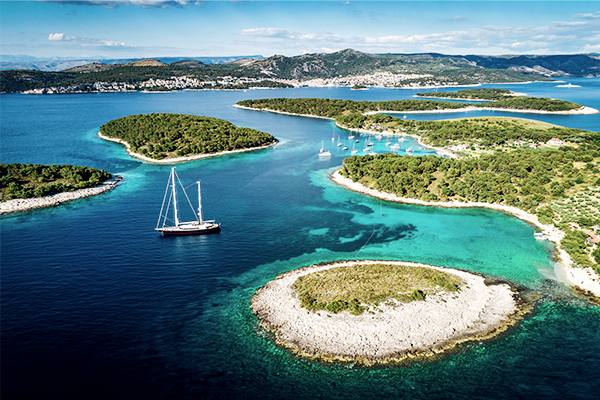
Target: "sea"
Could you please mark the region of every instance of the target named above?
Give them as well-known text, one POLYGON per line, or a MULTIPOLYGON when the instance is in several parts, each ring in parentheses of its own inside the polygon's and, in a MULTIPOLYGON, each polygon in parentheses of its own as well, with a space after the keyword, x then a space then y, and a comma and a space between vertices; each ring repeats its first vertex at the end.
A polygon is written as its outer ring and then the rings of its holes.
MULTIPOLYGON (((301 88, 277 90, 141 92, 58 95, 0 95, 1 163, 73 164, 95 167, 123 177, 122 184, 110 192, 48 208, 1 216, 1 390, 3 399, 509 399, 521 398, 592 399, 600 398, 600 309, 567 285, 551 242, 534 240, 535 227, 509 215, 486 209, 445 209, 390 203, 356 193, 332 183, 329 175, 339 167, 354 145, 361 151, 365 136, 350 140, 350 132, 335 127, 332 121, 233 108, 242 99, 284 97, 312 97, 361 100, 412 99, 419 90, 374 88, 361 92, 346 88, 301 88), (347 259, 404 260, 466 270, 507 281, 519 287, 533 307, 515 326, 492 340, 468 342, 443 355, 392 366, 360 367, 353 364, 326 364, 298 358, 272 341, 248 306, 255 291, 281 273, 312 264, 347 259), (155 229, 172 165, 156 165, 131 158, 121 145, 97 138, 100 125, 127 115, 159 112, 193 114, 225 119, 237 125, 269 132, 281 142, 274 148, 193 161, 174 165, 185 187, 201 179, 204 216, 223 224, 219 234, 183 237, 162 237, 155 229), (322 146, 333 154, 328 160, 317 157, 322 146)), ((573 78, 564 80, 580 87, 561 88, 557 82, 492 85, 532 96, 558 98, 600 109, 600 78, 573 78)), ((600 131, 600 114, 566 116, 476 111, 467 113, 407 115, 408 119, 446 119, 476 116, 508 116, 533 119, 569 127, 600 131)), ((437 154, 409 138, 400 143, 400 154, 412 146, 414 155, 437 154)), ((373 139, 378 154, 389 150, 385 139, 373 139)), ((193 202, 195 185, 187 189, 193 202)))

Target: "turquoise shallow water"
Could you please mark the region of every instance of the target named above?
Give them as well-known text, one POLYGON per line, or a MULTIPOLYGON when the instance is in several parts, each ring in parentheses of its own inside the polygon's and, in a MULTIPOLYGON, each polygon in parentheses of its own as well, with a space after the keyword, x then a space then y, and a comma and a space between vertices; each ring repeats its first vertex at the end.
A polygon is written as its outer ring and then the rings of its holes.
MULTIPOLYGON (((243 98, 291 96, 366 99, 410 98, 415 92, 379 89, 359 92, 341 88, 229 92, 132 93, 55 96, 1 95, 1 162, 68 163, 104 168, 125 178, 123 184, 110 193, 53 208, 1 217, 2 388, 3 398, 323 398, 510 398, 530 396, 550 398, 597 398, 600 366, 600 310, 577 295, 557 277, 550 244, 534 241, 532 226, 502 213, 482 209, 450 210, 387 203, 338 187, 327 176, 340 165, 345 153, 330 141, 332 134, 348 137, 330 121, 240 110, 230 106, 243 98), (471 343, 438 360, 397 367, 359 369, 346 365, 327 366, 294 358, 271 342, 247 306, 254 291, 280 273, 316 262, 357 258, 409 260, 464 269, 507 279, 527 289, 528 295, 537 299, 535 311, 508 333, 490 342, 471 343), (163 239, 154 230, 170 166, 145 164, 128 157, 121 146, 96 138, 98 126, 119 116, 151 112, 180 112, 224 118, 236 124, 270 132, 281 140, 277 148, 180 164, 176 167, 183 183, 202 179, 206 214, 224 224, 219 235, 163 239), (329 161, 316 158, 322 141, 333 154, 329 161)), ((579 103, 600 109, 599 80, 573 80, 585 86, 579 103)), ((564 92, 542 83, 505 87, 538 96, 561 97, 564 92)), ((563 125, 581 128, 600 127, 599 115, 565 118, 563 125)), ((431 154, 407 141, 417 154, 431 154)), ((376 151, 385 150, 384 141, 375 143, 376 151)))

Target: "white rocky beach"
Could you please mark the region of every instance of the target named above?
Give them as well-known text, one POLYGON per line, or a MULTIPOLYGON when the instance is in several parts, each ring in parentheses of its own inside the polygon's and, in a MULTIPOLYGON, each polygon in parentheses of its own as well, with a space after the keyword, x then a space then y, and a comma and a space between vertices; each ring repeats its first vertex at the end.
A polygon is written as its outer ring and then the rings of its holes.
POLYGON ((301 356, 333 361, 359 362, 366 365, 400 361, 408 357, 429 356, 443 351, 465 341, 490 337, 502 331, 514 321, 514 316, 519 314, 518 295, 508 284, 500 283, 488 284, 483 277, 463 271, 407 262, 362 260, 358 261, 342 261, 305 267, 285 273, 258 289, 251 301, 251 308, 261 321, 261 326, 274 333, 278 344, 290 348, 301 356), (425 300, 381 305, 360 315, 353 315, 346 311, 336 314, 326 311, 311 312, 301 307, 299 296, 291 285, 301 276, 331 268, 349 266, 357 263, 364 264, 382 263, 431 268, 457 275, 465 282, 458 292, 426 296, 425 300))
POLYGON ((119 176, 113 176, 112 178, 95 187, 81 189, 71 192, 64 192, 44 197, 23 199, 14 199, 6 201, 0 203, 0 215, 35 209, 56 206, 62 203, 97 195, 113 189, 118 185, 122 178, 119 176))

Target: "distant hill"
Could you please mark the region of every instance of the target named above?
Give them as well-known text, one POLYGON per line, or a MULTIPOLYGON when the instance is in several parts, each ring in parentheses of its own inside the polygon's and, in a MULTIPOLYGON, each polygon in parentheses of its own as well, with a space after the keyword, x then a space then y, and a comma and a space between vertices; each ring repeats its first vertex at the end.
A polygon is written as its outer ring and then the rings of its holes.
MULTIPOLYGON (((0 55, 0 70, 24 70, 55 71, 53 72, 63 71, 75 67, 92 63, 101 63, 107 65, 124 64, 140 60, 138 59, 60 59, 58 58, 46 59, 27 56, 22 56, 0 55)), ((155 57, 157 60, 166 64, 170 64, 182 61, 191 60, 200 62, 204 64, 219 64, 230 63, 240 59, 251 60, 261 59, 265 57, 258 55, 253 55, 251 56, 206 57, 155 57)))
MULTIPOLYGON (((549 77, 556 76, 600 76, 600 57, 596 55, 567 55, 545 56, 526 55, 518 56, 480 56, 472 55, 466 56, 446 55, 434 53, 410 54, 368 54, 349 49, 328 54, 308 54, 292 57, 277 55, 264 59, 251 62, 244 65, 244 69, 269 76, 286 79, 327 78, 360 74, 377 71, 406 72, 445 74, 461 71, 460 75, 467 79, 479 80, 477 70, 502 70, 549 77)), ((521 75, 506 75, 515 78, 521 75)))

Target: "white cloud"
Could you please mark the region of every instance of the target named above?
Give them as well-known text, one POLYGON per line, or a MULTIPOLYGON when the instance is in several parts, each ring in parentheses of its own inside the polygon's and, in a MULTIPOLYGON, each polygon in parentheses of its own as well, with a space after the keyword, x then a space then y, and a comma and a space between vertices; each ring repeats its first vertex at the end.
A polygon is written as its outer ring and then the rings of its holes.
POLYGON ((191 3, 195 5, 202 5, 202 2, 194 2, 187 0, 38 0, 36 1, 53 2, 61 4, 73 4, 77 5, 100 6, 107 8, 116 8, 122 5, 127 6, 134 5, 146 8, 169 8, 186 6, 191 3))
POLYGON ((593 13, 581 14, 575 14, 575 17, 581 19, 600 19, 600 11, 597 12, 592 14, 593 13))
POLYGON ((258 46, 267 42, 271 45, 280 45, 287 54, 297 49, 306 52, 315 52, 325 48, 354 48, 368 52, 427 52, 458 53, 459 48, 462 54, 466 50, 474 54, 487 54, 492 49, 510 53, 537 53, 544 51, 550 54, 584 52, 589 49, 595 49, 600 43, 600 24, 595 20, 572 22, 554 22, 544 26, 509 27, 505 26, 493 26, 428 34, 391 35, 378 37, 354 35, 350 36, 343 36, 330 32, 295 32, 284 28, 268 27, 245 29, 237 33, 254 39, 248 44, 258 46))
POLYGON ((296 36, 292 31, 280 28, 268 28, 262 27, 264 28, 257 28, 245 29, 239 32, 240 35, 262 37, 288 38, 295 38, 296 36))
POLYGON ((48 41, 67 41, 72 42, 77 45, 84 47, 102 47, 100 46, 109 47, 136 47, 122 42, 112 41, 94 38, 79 37, 71 36, 67 36, 63 33, 51 33, 48 37, 48 41))
POLYGON ((51 33, 48 38, 48 40, 53 41, 58 41, 63 40, 64 36, 64 33, 51 33))

